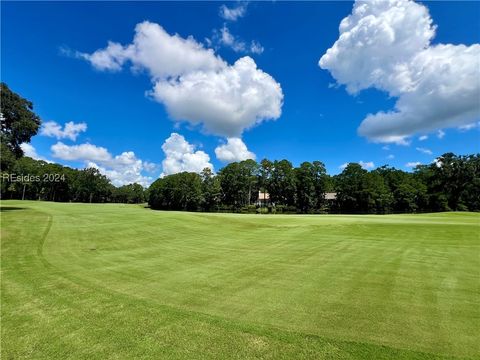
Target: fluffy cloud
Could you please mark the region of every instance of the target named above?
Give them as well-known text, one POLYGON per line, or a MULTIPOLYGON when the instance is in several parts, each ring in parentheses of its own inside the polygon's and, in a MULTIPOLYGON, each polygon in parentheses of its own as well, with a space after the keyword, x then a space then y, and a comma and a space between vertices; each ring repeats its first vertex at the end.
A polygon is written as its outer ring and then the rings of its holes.
POLYGON ((67 138, 73 141, 75 141, 78 136, 81 132, 85 132, 87 129, 87 124, 83 122, 81 123, 75 123, 71 121, 66 123, 62 130, 62 126, 54 121, 48 121, 43 124, 40 130, 40 135, 51 137, 55 137, 59 139, 67 138))
POLYGON ((387 92, 390 96, 398 98, 394 110, 367 115, 358 129, 359 134, 377 142, 407 143, 406 138, 417 132, 427 132, 449 127, 455 127, 470 123, 480 116, 480 106, 478 100, 480 93, 479 71, 480 67, 480 44, 470 46, 446 44, 430 45, 436 29, 426 7, 409 0, 374 0, 356 2, 350 15, 342 20, 339 28, 340 36, 333 46, 321 57, 319 64, 322 69, 329 70, 338 83, 345 85, 349 93, 355 93, 368 88, 376 88, 387 92))
POLYGON ((432 151, 430 149, 419 147, 417 147, 416 150, 423 153, 428 155, 432 155, 432 151))
POLYGON ((199 150, 195 151, 195 146, 187 142, 183 136, 177 133, 172 133, 169 138, 167 138, 162 146, 162 149, 165 154, 165 158, 162 163, 163 173, 162 171, 162 176, 173 174, 185 171, 199 173, 205 168, 209 168, 213 170, 213 166, 210 162, 210 156, 203 151, 199 150))
POLYGON ((103 162, 111 159, 111 155, 106 148, 100 147, 87 143, 78 145, 74 145, 70 146, 65 144, 61 142, 59 142, 51 146, 52 156, 63 160, 72 161, 82 160, 95 161, 99 161, 103 162))
POLYGON ((134 70, 146 69, 152 77, 154 87, 150 94, 155 100, 164 104, 170 116, 177 121, 187 121, 195 125, 200 124, 205 131, 226 137, 239 137, 244 130, 269 119, 274 120, 280 118, 283 101, 283 95, 281 87, 270 75, 257 68, 256 63, 248 56, 239 59, 231 66, 214 54, 214 50, 205 48, 191 37, 185 39, 176 34, 171 36, 158 24, 147 22, 137 24, 133 43, 125 46, 110 42, 106 48, 98 50, 91 54, 81 53, 79 56, 87 60, 96 68, 102 70, 120 70, 125 63, 130 62, 134 70))
POLYGON ((151 177, 142 176, 142 170, 150 171, 151 167, 151 163, 145 163, 136 157, 133 151, 124 152, 119 155, 112 156, 106 148, 86 143, 84 144, 69 146, 59 141, 51 147, 53 157, 69 161, 80 161, 84 163, 86 167, 92 167, 97 169, 111 180, 114 185, 119 186, 136 182, 144 186, 148 186, 152 181, 151 177))
POLYGON ((51 163, 51 161, 39 155, 36 150, 31 144, 27 143, 21 143, 20 146, 25 156, 29 157, 36 160, 42 160, 46 162, 51 163))
POLYGON ((244 142, 239 138, 228 138, 227 143, 219 146, 215 149, 215 153, 217 158, 221 161, 226 162, 231 162, 240 161, 248 159, 255 159, 256 155, 252 152, 248 150, 244 142))
POLYGON ((219 72, 194 72, 184 75, 179 79, 166 82, 157 82, 152 95, 159 101, 165 104, 170 115, 177 120, 187 119, 191 124, 202 124, 205 130, 212 133, 229 137, 239 137, 245 129, 260 123, 266 119, 276 119, 280 116, 283 97, 280 85, 269 75, 257 69, 255 62, 250 57, 243 57, 230 66, 219 72))
POLYGON ((168 34, 160 25, 146 21, 136 25, 133 43, 126 46, 109 41, 106 48, 100 49, 91 54, 83 53, 77 53, 81 57, 88 61, 98 70, 120 71, 126 62, 131 62, 134 70, 147 69, 154 79, 162 79, 179 76, 192 71, 203 71, 220 70, 226 66, 225 62, 214 54, 213 49, 206 49, 191 37, 184 39, 177 34, 173 35, 168 34))
POLYGON ((27 143, 22 143, 20 146, 25 156, 30 157, 34 159, 39 159, 39 155, 37 154, 36 150, 31 144, 27 143))
POLYGON ((424 141, 428 139, 428 136, 427 135, 423 135, 419 137, 420 142, 421 141, 424 141))
POLYGON ((158 166, 157 164, 151 162, 145 161, 144 160, 143 165, 144 170, 150 173, 151 173, 157 170, 158 166))
POLYGON ((219 10, 219 14, 223 19, 231 21, 236 21, 240 18, 245 16, 248 4, 247 2, 243 2, 239 3, 235 6, 231 8, 227 7, 226 5, 222 5, 219 10))

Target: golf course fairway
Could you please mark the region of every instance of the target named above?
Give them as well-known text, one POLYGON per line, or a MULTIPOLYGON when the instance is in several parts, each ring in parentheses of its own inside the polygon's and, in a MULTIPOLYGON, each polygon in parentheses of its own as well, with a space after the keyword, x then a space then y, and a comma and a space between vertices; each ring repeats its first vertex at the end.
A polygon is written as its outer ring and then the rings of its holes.
POLYGON ((371 216, 361 215, 250 215, 154 211, 139 205, 54 203, 28 201, 1 201, 1 359, 397 359, 480 358, 480 266, 479 213, 449 213, 371 216))

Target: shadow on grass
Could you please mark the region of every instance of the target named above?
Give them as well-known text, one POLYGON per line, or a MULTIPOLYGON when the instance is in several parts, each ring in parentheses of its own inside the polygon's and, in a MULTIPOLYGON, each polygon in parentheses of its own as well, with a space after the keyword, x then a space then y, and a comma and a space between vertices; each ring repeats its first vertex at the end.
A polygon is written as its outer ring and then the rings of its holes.
POLYGON ((27 208, 19 207, 4 206, 0 206, 0 212, 12 211, 17 210, 24 210, 27 208))

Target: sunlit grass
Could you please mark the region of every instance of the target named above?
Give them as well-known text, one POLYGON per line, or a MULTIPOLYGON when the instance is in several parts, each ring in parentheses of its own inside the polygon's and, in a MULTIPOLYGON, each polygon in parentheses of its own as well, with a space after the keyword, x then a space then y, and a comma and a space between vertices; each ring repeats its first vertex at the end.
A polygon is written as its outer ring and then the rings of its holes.
POLYGON ((479 277, 479 214, 463 213, 374 216, 276 216, 159 212, 132 205, 101 205, 11 201, 2 201, 2 358, 70 359, 235 358, 394 358, 479 357, 478 335, 480 330, 479 277))

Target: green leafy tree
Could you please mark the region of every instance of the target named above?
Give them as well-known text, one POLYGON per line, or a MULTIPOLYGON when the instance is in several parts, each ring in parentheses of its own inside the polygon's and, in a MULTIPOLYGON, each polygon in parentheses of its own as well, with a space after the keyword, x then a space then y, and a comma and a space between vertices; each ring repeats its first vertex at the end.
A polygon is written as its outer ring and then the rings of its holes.
POLYGON ((385 183, 388 187, 393 196, 392 208, 393 212, 406 213, 422 211, 426 208, 426 185, 413 174, 387 166, 383 166, 373 171, 373 172, 383 177, 385 183))
POLYGON ((364 178, 368 172, 362 168, 359 164, 353 163, 349 163, 342 173, 335 177, 337 197, 337 200, 340 211, 347 213, 358 213, 363 211, 362 197, 364 178))
POLYGON ((315 192, 315 208, 320 211, 325 205, 325 193, 330 190, 329 188, 330 184, 330 180, 327 174, 325 166, 321 161, 315 161, 312 163, 313 167, 314 182, 315 192))
POLYGON ((153 209, 198 211, 203 203, 202 184, 201 176, 195 173, 184 172, 166 176, 155 181, 149 188, 149 204, 153 209))
POLYGON ((307 213, 311 212, 315 209, 317 202, 316 179, 314 167, 311 163, 307 162, 303 162, 299 167, 295 169, 296 183, 296 205, 298 210, 303 213, 307 213))
POLYGON ((1 128, 2 158, 6 155, 6 161, 2 161, 2 166, 9 166, 12 157, 11 154, 16 158, 22 157, 23 153, 20 144, 30 142, 31 137, 36 134, 41 123, 40 118, 33 111, 33 104, 19 95, 9 89, 5 83, 0 83, 1 107, 0 119, 1 123, 1 128))
POLYGON ((108 178, 100 173, 98 169, 92 168, 88 168, 78 172, 72 184, 72 196, 74 201, 85 202, 105 202, 110 199, 113 188, 108 178))
POLYGON ((215 176, 210 168, 206 168, 201 172, 202 184, 202 189, 203 197, 204 201, 202 206, 205 211, 212 211, 216 209, 220 203, 221 199, 222 190, 220 184, 219 178, 215 176))
POLYGON ((282 205, 291 206, 295 205, 296 186, 295 179, 295 173, 292 164, 287 160, 283 160, 279 161, 274 161, 271 175, 270 186, 270 195, 272 202, 282 205))
POLYGON ((145 201, 144 188, 140 184, 135 183, 129 184, 118 187, 113 189, 112 194, 112 199, 114 202, 136 204, 141 203, 145 201))
POLYGON ((255 201, 258 194, 258 188, 259 165, 253 160, 249 159, 244 161, 231 163, 220 170, 218 175, 220 180, 220 184, 222 189, 223 198, 223 202, 227 205, 233 206, 237 210, 244 206, 248 205, 255 201))

